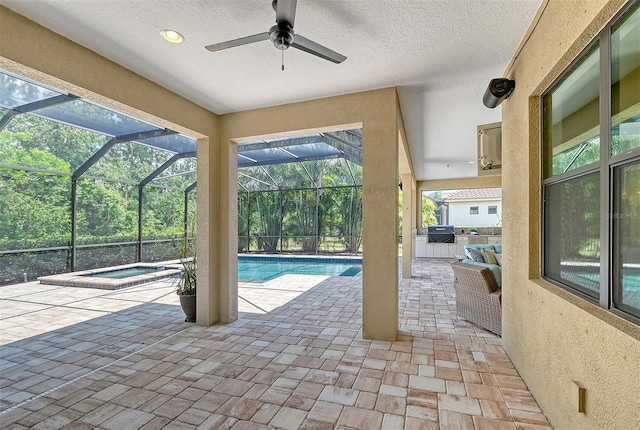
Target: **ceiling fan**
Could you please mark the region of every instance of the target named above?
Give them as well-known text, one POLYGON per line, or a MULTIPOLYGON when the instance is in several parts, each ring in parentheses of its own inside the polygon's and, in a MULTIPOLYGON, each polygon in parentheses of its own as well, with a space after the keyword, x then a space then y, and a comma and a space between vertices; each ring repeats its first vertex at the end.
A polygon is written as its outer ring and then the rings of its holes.
MULTIPOLYGON (((298 34, 293 31, 297 0, 273 0, 272 6, 276 13, 276 25, 272 26, 269 31, 228 41, 205 46, 206 49, 213 52, 217 51, 270 39, 276 48, 282 51, 292 47, 314 55, 337 64, 343 62, 347 57, 325 47, 298 34)), ((284 70, 284 62, 281 69, 284 70)))

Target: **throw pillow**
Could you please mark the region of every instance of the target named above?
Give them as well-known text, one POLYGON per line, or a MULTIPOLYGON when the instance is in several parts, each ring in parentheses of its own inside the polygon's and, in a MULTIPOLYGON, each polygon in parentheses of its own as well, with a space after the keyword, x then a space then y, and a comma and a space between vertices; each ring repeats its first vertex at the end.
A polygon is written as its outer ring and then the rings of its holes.
POLYGON ((495 264, 499 264, 497 262, 495 251, 491 249, 483 249, 482 251, 485 263, 495 264))
POLYGON ((502 266, 502 254, 500 254, 496 253, 495 256, 497 263, 500 266, 502 266))
POLYGON ((469 259, 470 259, 477 262, 484 262, 484 258, 483 257, 482 252, 475 248, 465 248, 465 253, 469 259))

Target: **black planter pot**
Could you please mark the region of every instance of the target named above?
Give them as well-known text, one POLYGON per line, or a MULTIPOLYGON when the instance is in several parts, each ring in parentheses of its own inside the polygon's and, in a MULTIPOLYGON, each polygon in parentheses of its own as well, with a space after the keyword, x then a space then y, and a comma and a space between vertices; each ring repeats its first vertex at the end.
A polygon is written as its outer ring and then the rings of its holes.
POLYGON ((180 295, 180 303, 183 311, 186 317, 185 320, 187 322, 196 322, 196 295, 194 294, 192 295, 180 295))

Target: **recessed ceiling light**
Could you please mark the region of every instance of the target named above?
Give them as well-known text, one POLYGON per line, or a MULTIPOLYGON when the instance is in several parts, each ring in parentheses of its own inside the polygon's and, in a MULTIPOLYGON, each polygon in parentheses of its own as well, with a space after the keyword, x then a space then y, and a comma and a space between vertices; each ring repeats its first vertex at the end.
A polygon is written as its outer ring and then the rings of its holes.
POLYGON ((166 29, 161 31, 161 33, 164 39, 172 43, 174 43, 178 44, 183 42, 184 41, 184 37, 178 32, 174 30, 168 29, 166 29))
POLYGON ((477 162, 473 161, 469 161, 468 164, 474 164, 477 162))

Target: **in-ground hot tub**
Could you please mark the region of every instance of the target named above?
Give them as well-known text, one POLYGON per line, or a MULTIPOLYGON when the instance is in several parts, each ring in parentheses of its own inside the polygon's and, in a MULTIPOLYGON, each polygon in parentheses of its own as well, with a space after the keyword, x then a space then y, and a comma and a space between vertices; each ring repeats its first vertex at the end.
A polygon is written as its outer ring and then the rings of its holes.
POLYGON ((38 277, 38 281, 43 284, 65 286, 115 290, 142 284, 168 278, 177 275, 181 272, 181 266, 176 264, 161 265, 150 263, 136 263, 124 265, 76 272, 38 277))

